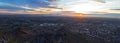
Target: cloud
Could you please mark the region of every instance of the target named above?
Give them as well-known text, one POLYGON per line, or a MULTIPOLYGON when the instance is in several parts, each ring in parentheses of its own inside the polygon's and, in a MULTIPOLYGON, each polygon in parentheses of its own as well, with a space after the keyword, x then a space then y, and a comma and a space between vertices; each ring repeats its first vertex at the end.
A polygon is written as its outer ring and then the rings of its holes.
POLYGON ((9 3, 9 4, 13 4, 21 6, 25 6, 26 4, 30 6, 28 7, 35 7, 33 8, 42 7, 46 7, 54 1, 57 1, 55 0, 11 0, 13 1, 9 0, 0 0, 0 2, 9 3))
POLYGON ((32 10, 32 8, 21 6, 19 6, 11 4, 0 2, 0 13, 3 12, 4 13, 8 13, 6 12, 10 13, 9 12, 15 13, 13 12, 24 12, 28 10, 32 10))
POLYGON ((25 14, 25 12, 29 11, 27 10, 32 11, 33 9, 28 7, 16 5, 7 3, 0 2, 0 13, 10 13, 14 14, 12 13, 17 14, 25 14))
POLYGON ((112 9, 105 11, 108 13, 115 13, 120 14, 120 10, 118 9, 112 9))
POLYGON ((13 1, 9 0, 0 0, 0 9, 5 9, 9 11, 15 11, 28 10, 34 10, 35 8, 46 7, 51 7, 55 8, 56 7, 50 6, 49 5, 53 2, 57 0, 11 0, 13 1))
POLYGON ((120 0, 106 0, 106 6, 111 9, 120 9, 120 5, 119 7, 120 3, 120 0))
MULTIPOLYGON (((72 6, 73 7, 72 5, 78 4, 78 5, 86 3, 89 3, 101 6, 104 6, 105 4, 105 7, 112 9, 120 9, 120 5, 119 7, 120 3, 119 4, 120 1, 118 0, 0 0, 0 13, 1 11, 12 12, 16 12, 14 11, 20 12, 27 13, 25 12, 31 11, 36 12, 36 9, 38 9, 37 13, 38 12, 41 11, 45 11, 43 10, 39 10, 39 9, 43 8, 47 9, 45 8, 49 8, 52 9, 50 8, 59 9, 68 8, 72 6)), ((116 10, 112 11, 114 10, 111 11, 111 10, 109 12, 120 12, 118 11, 114 11, 116 10)))
POLYGON ((19 6, 11 4, 5 3, 0 2, 0 13, 13 13, 18 14, 16 13, 21 14, 44 14, 51 13, 55 11, 59 11, 56 9, 60 9, 61 8, 51 7, 42 7, 36 8, 32 8, 28 6, 19 6), (3 4, 4 4, 4 5, 3 6, 3 4))
POLYGON ((104 0, 92 0, 94 1, 102 3, 106 3, 106 1, 104 0))

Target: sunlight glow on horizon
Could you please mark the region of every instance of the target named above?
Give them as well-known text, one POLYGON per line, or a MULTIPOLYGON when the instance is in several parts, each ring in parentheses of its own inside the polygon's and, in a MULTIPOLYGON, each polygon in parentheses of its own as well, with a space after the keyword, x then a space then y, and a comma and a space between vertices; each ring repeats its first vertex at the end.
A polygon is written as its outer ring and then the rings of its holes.
POLYGON ((76 0, 76 1, 73 1, 73 0, 69 1, 68 3, 65 3, 65 1, 61 1, 61 3, 60 2, 58 4, 59 7, 63 7, 68 10, 67 11, 75 11, 76 13, 92 13, 92 12, 102 12, 109 9, 109 8, 106 7, 105 5, 105 3, 99 1, 92 1, 92 0, 76 0), (60 6, 59 6, 60 5, 60 6))
POLYGON ((97 12, 107 10, 102 6, 91 4, 77 4, 79 5, 74 5, 67 8, 68 9, 70 10, 68 11, 75 11, 77 13, 84 13, 93 12, 97 12))

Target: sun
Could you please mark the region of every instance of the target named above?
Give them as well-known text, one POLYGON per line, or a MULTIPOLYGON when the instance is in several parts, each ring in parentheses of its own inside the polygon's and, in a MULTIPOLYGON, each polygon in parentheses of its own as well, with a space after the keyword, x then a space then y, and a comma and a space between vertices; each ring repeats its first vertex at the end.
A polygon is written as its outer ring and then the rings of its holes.
POLYGON ((66 8, 70 11, 75 11, 77 13, 83 13, 96 12, 105 10, 105 8, 103 6, 95 4, 89 3, 86 3, 82 4, 78 4, 72 5, 66 8))

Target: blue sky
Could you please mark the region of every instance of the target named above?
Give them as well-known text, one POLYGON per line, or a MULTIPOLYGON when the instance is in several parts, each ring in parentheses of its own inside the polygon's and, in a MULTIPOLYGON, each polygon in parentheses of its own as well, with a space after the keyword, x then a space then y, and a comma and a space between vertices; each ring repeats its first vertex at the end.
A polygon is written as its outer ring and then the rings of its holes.
MULTIPOLYGON (((119 5, 120 5, 120 0, 0 0, 0 11, 3 10, 3 9, 7 11, 20 11, 20 10, 29 10, 29 9, 46 8, 47 7, 47 8, 51 8, 52 7, 52 8, 58 8, 59 7, 59 8, 62 8, 62 7, 68 7, 71 6, 73 4, 74 5, 74 4, 91 3, 91 2, 95 4, 97 4, 96 2, 98 2, 98 3, 103 3, 105 7, 109 8, 109 9, 120 9, 120 6, 119 5), (50 6, 51 4, 52 6, 50 6), (94 2, 95 2, 95 3, 94 2), (70 4, 69 4, 70 3, 70 4)), ((99 4, 98 4, 99 5, 99 4)))
MULTIPOLYGON (((39 0, 0 0, 0 3, 5 3, 2 5, 6 4, 4 5, 8 4, 20 6, 30 5, 28 6, 32 7, 43 7, 49 4, 50 3, 47 3, 51 1, 39 0)), ((0 6, 1 6, 1 5, 0 4, 0 6)))

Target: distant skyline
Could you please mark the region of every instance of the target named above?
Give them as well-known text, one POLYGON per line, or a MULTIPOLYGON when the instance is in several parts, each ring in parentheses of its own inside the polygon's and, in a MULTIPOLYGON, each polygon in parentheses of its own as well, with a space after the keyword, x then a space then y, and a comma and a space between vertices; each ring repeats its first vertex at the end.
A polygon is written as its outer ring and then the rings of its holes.
POLYGON ((28 13, 28 12, 32 13, 30 12, 35 13, 37 12, 38 14, 42 12, 40 11, 44 11, 46 14, 46 10, 48 14, 49 10, 51 12, 66 11, 74 11, 78 13, 90 13, 99 12, 103 13, 101 12, 112 13, 120 13, 120 8, 119 4, 120 6, 120 1, 118 0, 0 0, 0 12, 4 13, 8 12, 13 13, 28 13))

